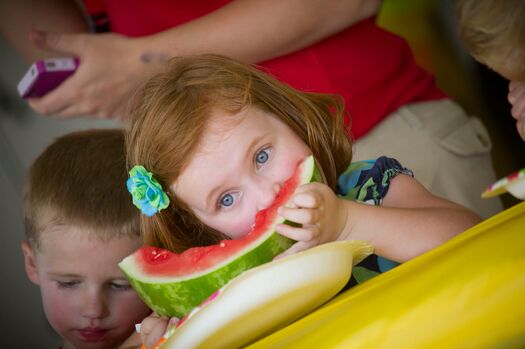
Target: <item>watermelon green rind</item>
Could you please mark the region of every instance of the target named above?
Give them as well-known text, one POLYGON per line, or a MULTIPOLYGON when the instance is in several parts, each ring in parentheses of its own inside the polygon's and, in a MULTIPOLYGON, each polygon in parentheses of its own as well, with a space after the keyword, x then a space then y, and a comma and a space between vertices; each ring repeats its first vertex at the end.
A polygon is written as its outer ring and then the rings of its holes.
MULTIPOLYGON (((182 318, 194 308, 200 304, 214 292, 223 286, 230 280, 244 271, 271 261, 274 257, 288 249, 294 241, 275 232, 275 226, 286 221, 278 215, 263 234, 236 253, 213 266, 213 268, 183 276, 150 275, 143 270, 140 265, 143 261, 140 253, 135 253, 122 261, 119 266, 130 282, 132 286, 147 305, 159 315, 182 318)), ((304 160, 300 174, 299 185, 321 178, 314 164, 313 156, 310 156, 304 160)))
MULTIPOLYGON (((269 262, 277 255, 283 252, 295 242, 288 238, 274 232, 269 238, 262 239, 261 244, 243 255, 243 257, 234 263, 227 263, 209 273, 205 273, 200 276, 194 278, 173 282, 144 282, 125 272, 132 286, 137 292, 148 306, 158 314, 166 316, 175 316, 181 318, 206 299, 214 292, 225 284, 225 280, 229 280, 246 270, 250 269, 261 264, 269 262)), ((122 263, 121 268, 126 271, 126 265, 122 263)))
MULTIPOLYGON (((320 171, 318 167, 317 167, 314 163, 312 172, 313 171, 308 179, 309 179, 308 182, 313 182, 326 183, 325 179, 324 181, 324 176, 320 171)), ((313 162, 313 158, 312 156, 312 160, 313 162)))

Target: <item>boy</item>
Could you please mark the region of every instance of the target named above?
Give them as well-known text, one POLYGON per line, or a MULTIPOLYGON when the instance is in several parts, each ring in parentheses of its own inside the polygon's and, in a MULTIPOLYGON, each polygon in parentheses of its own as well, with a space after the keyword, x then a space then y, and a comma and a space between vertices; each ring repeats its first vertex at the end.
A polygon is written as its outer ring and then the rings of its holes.
POLYGON ((40 287, 45 314, 52 327, 63 339, 62 349, 79 348, 113 348, 130 345, 140 339, 135 335, 127 341, 134 330, 134 324, 142 321, 151 311, 141 301, 117 266, 118 262, 141 246, 142 241, 139 228, 139 214, 130 202, 125 183, 127 176, 125 161, 124 134, 122 130, 107 129, 76 132, 63 136, 50 145, 35 161, 29 171, 24 194, 24 218, 26 239, 22 244, 26 272, 30 280, 40 287))
POLYGON ((525 0, 506 0, 502 1, 484 0, 456 0, 456 11, 459 33, 466 47, 474 58, 481 63, 486 65, 499 74, 510 81, 508 99, 512 106, 511 114, 517 121, 517 131, 525 141, 525 18, 525 0))

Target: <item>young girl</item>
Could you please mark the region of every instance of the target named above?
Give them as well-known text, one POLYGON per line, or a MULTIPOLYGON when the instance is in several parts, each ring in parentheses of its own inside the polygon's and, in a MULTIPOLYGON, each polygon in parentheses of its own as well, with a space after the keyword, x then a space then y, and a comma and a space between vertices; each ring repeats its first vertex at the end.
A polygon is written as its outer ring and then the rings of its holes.
MULTIPOLYGON (((343 127, 343 106, 336 97, 296 91, 254 68, 221 56, 204 55, 176 59, 171 62, 166 72, 151 79, 142 90, 142 95, 132 108, 127 144, 129 166, 134 166, 128 186, 134 201, 148 216, 142 215, 141 223, 147 242, 177 251, 193 246, 214 243, 225 237, 239 238, 248 232, 258 211, 270 205, 283 182, 291 176, 299 163, 308 155, 313 155, 324 178, 324 183, 309 183, 298 188, 293 198, 293 205, 281 209, 279 214, 300 226, 279 225, 276 231, 297 241, 285 254, 291 254, 329 241, 359 239, 371 241, 377 255, 398 262, 406 261, 440 244, 478 222, 480 218, 463 207, 434 196, 415 180, 395 159, 384 158, 352 164, 352 145, 343 127), (151 189, 146 197, 140 187, 151 189)), ((152 326, 145 321, 143 331, 149 334, 152 326)))

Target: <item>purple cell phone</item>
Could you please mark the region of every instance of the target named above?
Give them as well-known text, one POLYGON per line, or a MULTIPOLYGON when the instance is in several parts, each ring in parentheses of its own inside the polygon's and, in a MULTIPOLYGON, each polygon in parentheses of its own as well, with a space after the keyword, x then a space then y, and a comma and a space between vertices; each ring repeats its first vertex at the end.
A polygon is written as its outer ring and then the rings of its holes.
POLYGON ((17 86, 20 96, 24 98, 33 97, 41 97, 58 86, 63 81, 75 72, 79 64, 79 60, 76 58, 55 58, 51 59, 40 60, 33 63, 17 86))

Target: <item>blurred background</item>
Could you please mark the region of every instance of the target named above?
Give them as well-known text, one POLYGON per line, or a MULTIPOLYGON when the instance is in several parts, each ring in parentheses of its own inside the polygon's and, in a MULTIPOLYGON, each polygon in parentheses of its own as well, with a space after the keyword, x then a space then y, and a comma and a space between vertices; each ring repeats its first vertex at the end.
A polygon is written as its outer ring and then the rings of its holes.
MULTIPOLYGON (((508 81, 471 58, 464 48, 457 34, 452 0, 385 0, 378 21, 381 26, 403 37, 409 41, 417 62, 424 68, 435 75, 438 86, 459 103, 471 115, 477 116, 487 128, 493 142, 492 157, 497 177, 501 178, 525 166, 525 143, 519 136, 516 130, 516 124, 510 113, 511 107, 507 100, 508 81)), ((505 194, 500 197, 506 208, 519 202, 513 196, 505 194)))
POLYGON ((3 281, 0 291, 2 315, 0 332, 2 340, 0 347, 21 349, 34 348, 59 348, 61 342, 47 322, 43 313, 38 287, 30 282, 25 274, 20 244, 24 236, 21 210, 22 204, 22 190, 26 172, 32 162, 48 144, 61 135, 78 129, 110 127, 118 127, 117 122, 85 119, 65 120, 57 120, 36 115, 18 95, 16 85, 30 65, 20 58, 4 39, 0 37, 0 193, 0 228, 2 240, 1 247, 0 277, 3 281))
MULTIPOLYGON (((43 313, 38 288, 26 279, 20 245, 23 238, 23 228, 21 216, 21 196, 26 171, 33 160, 55 137, 77 129, 112 127, 122 127, 118 122, 88 119, 58 120, 34 114, 16 92, 16 85, 29 66, 11 48, 4 39, 0 37, 0 186, 1 194, 0 205, 1 235, 3 240, 1 245, 0 277, 3 281, 0 295, 2 311, 2 348, 59 348, 60 341, 48 324, 43 313)), ((406 38, 411 45, 419 64, 436 75, 438 85, 460 103, 470 114, 478 116, 488 129, 493 143, 492 155, 498 179, 525 166, 525 144, 517 134, 506 97, 508 82, 471 59, 464 49, 456 34, 452 0, 385 0, 378 20, 380 25, 406 38)), ((518 201, 505 193, 501 198, 507 208, 513 205, 518 201)))

